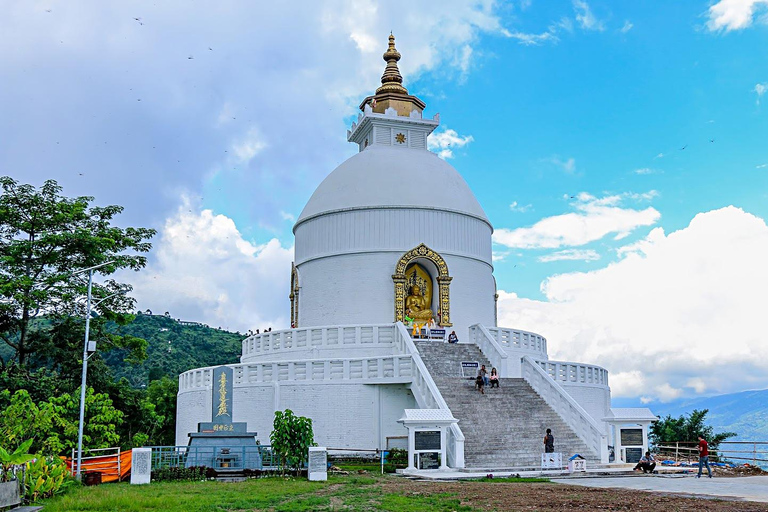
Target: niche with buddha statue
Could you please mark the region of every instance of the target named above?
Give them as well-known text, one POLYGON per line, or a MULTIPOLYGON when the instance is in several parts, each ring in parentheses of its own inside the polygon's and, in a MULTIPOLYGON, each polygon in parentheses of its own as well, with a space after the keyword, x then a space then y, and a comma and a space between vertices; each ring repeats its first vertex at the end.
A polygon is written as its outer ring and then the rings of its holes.
POLYGON ((420 245, 404 254, 397 263, 393 277, 395 292, 395 321, 406 322, 406 312, 409 318, 418 323, 427 323, 433 319, 442 327, 450 327, 450 300, 449 289, 451 278, 448 273, 448 269, 444 259, 440 255, 423 244, 420 245), (434 266, 436 271, 437 293, 436 309, 433 306, 433 278, 425 265, 434 266))

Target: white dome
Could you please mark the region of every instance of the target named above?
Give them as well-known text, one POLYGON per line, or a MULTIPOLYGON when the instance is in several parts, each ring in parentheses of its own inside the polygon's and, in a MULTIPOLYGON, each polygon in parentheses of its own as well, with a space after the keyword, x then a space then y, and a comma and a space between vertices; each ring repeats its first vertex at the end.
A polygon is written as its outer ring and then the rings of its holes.
POLYGON ((490 224, 482 208, 462 176, 449 164, 430 151, 378 145, 373 145, 346 160, 327 176, 314 192, 298 219, 296 225, 319 214, 342 210, 382 207, 386 208, 409 207, 434 209, 458 212, 477 217, 490 224))

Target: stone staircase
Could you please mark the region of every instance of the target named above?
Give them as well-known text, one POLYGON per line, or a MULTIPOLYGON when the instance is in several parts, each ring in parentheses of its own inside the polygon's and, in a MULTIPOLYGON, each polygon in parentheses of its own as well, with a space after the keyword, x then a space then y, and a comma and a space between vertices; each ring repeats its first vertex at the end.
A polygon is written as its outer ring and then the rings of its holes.
POLYGON ((500 388, 486 388, 484 396, 475 389, 474 381, 461 377, 461 361, 476 361, 485 365, 490 374, 491 364, 475 344, 453 344, 420 341, 415 343, 427 368, 452 412, 465 436, 465 464, 467 468, 486 469, 515 468, 540 468, 544 434, 547 428, 551 428, 555 439, 555 450, 564 454, 564 464, 574 452, 584 456, 592 467, 600 463, 599 459, 559 416, 533 389, 524 379, 500 379, 500 388))

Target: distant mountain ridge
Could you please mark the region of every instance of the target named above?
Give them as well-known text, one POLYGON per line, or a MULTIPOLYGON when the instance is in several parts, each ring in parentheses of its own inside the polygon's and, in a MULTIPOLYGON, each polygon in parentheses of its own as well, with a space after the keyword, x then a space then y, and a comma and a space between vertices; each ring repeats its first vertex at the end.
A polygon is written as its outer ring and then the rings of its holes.
POLYGON ((729 431, 737 433, 737 437, 732 440, 768 442, 768 389, 762 390, 752 390, 735 393, 703 397, 680 399, 665 403, 642 404, 638 398, 627 399, 617 398, 612 401, 615 407, 649 407, 654 414, 661 417, 668 415, 676 417, 686 414, 696 409, 709 409, 706 419, 707 424, 713 426, 716 432, 724 432, 729 431))

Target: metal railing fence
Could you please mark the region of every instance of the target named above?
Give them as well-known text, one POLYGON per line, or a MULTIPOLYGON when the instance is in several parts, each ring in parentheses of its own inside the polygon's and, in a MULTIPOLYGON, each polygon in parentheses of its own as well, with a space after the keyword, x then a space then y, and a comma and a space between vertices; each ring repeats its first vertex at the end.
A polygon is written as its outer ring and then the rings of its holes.
MULTIPOLYGON (((768 441, 722 441, 716 450, 710 449, 711 460, 718 462, 738 461, 740 463, 750 463, 755 466, 768 467, 768 441)), ((660 456, 672 457, 677 461, 696 462, 698 458, 697 441, 665 443, 656 447, 660 456)))

